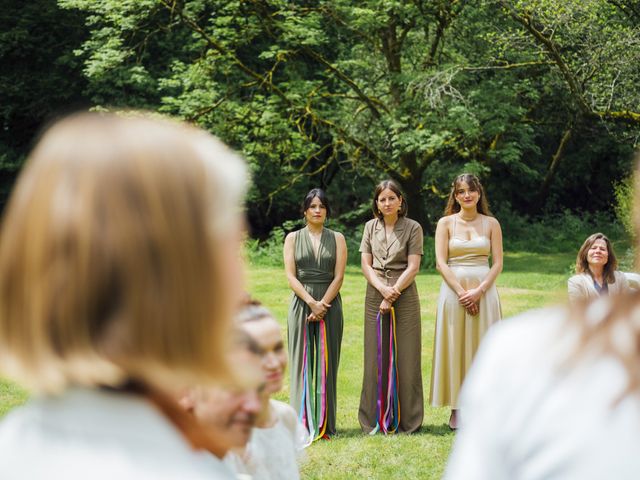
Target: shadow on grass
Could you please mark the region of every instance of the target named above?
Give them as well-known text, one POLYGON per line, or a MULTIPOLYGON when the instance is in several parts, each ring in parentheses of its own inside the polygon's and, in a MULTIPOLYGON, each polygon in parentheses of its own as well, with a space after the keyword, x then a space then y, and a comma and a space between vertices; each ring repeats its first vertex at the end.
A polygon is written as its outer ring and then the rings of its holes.
POLYGON ((365 435, 360 428, 338 428, 338 433, 335 438, 353 438, 357 437, 366 436, 365 435))
MULTIPOLYGON (((425 435, 444 436, 453 435, 453 432, 446 423, 436 425, 431 425, 423 424, 420 430, 410 435, 415 435, 420 436, 425 435)), ((339 429, 336 438, 339 439, 343 439, 361 437, 365 437, 369 435, 364 434, 360 428, 347 428, 345 429, 339 429)), ((384 436, 379 433, 375 436, 384 436)), ((402 433, 398 435, 407 435, 402 433)))
POLYGON ((453 435, 454 433, 449 427, 447 423, 436 425, 423 425, 419 433, 417 434, 421 435, 425 435, 446 436, 453 435))

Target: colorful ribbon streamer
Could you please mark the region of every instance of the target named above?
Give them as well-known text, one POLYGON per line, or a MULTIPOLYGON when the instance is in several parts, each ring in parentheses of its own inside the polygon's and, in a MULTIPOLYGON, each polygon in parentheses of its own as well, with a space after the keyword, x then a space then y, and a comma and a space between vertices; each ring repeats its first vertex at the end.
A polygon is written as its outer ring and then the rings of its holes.
POLYGON ((327 387, 328 355, 325 319, 315 322, 306 322, 303 337, 303 353, 302 372, 303 384, 299 420, 309 433, 309 443, 319 439, 325 435, 327 420, 327 387), (312 329, 318 328, 318 335, 315 335, 315 343, 310 341, 312 329))
POLYGON ((382 336, 382 314, 378 311, 377 320, 377 370, 378 374, 377 383, 377 399, 376 414, 377 422, 376 427, 370 432, 371 436, 381 430, 385 434, 392 434, 397 432, 400 420, 400 403, 398 393, 397 350, 396 331, 396 320, 394 308, 392 307, 390 312, 389 333, 389 356, 387 369, 388 373, 386 391, 386 399, 383 393, 382 336))

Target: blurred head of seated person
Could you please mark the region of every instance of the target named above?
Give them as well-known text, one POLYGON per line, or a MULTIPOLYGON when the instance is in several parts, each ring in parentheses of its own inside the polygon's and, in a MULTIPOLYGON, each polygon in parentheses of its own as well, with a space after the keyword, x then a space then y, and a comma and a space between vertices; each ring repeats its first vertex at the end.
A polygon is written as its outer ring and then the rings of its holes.
MULTIPOLYGON (((190 389, 180 400, 181 405, 193 414, 203 427, 209 430, 213 436, 220 439, 220 446, 226 449, 225 454, 232 449, 243 449, 247 444, 261 408, 261 396, 264 389, 264 383, 256 388, 232 386, 226 386, 197 387, 190 389)), ((217 455, 220 451, 214 451, 213 453, 217 455)))
POLYGON ((287 361, 286 349, 280 326, 269 310, 255 300, 247 299, 237 316, 239 330, 246 336, 247 345, 258 355, 265 382, 265 390, 267 397, 278 392, 282 389, 287 361))
POLYGON ((0 374, 27 386, 33 394, 29 404, 10 413, 0 424, 0 469, 3 479, 45 477, 56 466, 65 465, 65 478, 227 478, 228 471, 221 466, 219 475, 212 471, 210 456, 194 451, 201 436, 187 425, 190 417, 172 400, 183 386, 235 381, 226 353, 231 317, 242 293, 239 253, 242 202, 246 181, 245 165, 240 158, 210 134, 193 126, 132 112, 126 115, 83 113, 59 121, 45 132, 26 162, 6 208, 0 234, 0 374))
POLYGON ((179 399, 180 405, 187 411, 191 413, 208 435, 209 452, 223 459, 225 463, 237 477, 255 470, 246 452, 246 447, 262 408, 266 385, 260 369, 260 360, 256 343, 242 331, 238 330, 234 336, 237 341, 237 346, 231 355, 231 362, 239 371, 237 377, 239 381, 233 385, 200 386, 187 389, 179 399))
MULTIPOLYGON (((461 428, 457 435, 444 479, 526 479, 531 480, 555 478, 590 480, 609 478, 619 480, 637 479, 640 471, 640 458, 637 454, 640 437, 640 292, 628 292, 615 296, 602 296, 590 302, 575 302, 567 306, 528 312, 494 327, 484 339, 461 392, 461 428)), ((636 232, 640 232, 640 217, 636 212, 636 232)), ((640 206, 640 198, 636 196, 634 204, 640 206)))
POLYGON ((179 404, 194 416, 216 441, 216 448, 209 451, 222 459, 231 449, 241 449, 245 447, 261 410, 263 396, 266 385, 261 370, 258 346, 245 332, 235 328, 229 340, 235 341, 235 345, 229 354, 230 362, 236 370, 235 383, 229 384, 222 383, 215 385, 187 388, 179 397, 179 404))
POLYGON ((237 317, 238 326, 251 339, 260 358, 265 385, 261 411, 247 449, 249 473, 266 472, 266 478, 285 478, 294 480, 300 477, 297 462, 298 453, 309 443, 308 434, 299 421, 295 410, 288 404, 269 398, 282 389, 287 360, 287 356, 280 326, 269 310, 253 299, 248 301, 237 317))
POLYGON ((569 301, 590 300, 606 294, 612 295, 626 292, 630 289, 625 275, 617 270, 617 259, 610 241, 603 233, 595 233, 586 239, 579 250, 576 261, 575 275, 570 278, 568 282, 569 301))

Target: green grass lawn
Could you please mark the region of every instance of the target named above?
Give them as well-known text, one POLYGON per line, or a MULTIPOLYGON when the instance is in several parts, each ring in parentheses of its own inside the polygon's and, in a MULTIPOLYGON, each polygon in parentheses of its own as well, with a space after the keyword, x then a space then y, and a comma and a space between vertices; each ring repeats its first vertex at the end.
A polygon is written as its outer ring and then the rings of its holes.
MULTIPOLYGON (((436 479, 441 478, 454 435, 447 427, 449 409, 425 407, 425 417, 422 430, 418 434, 390 436, 365 436, 360 432, 357 415, 362 376, 363 312, 365 281, 358 268, 349 266, 342 289, 345 323, 338 386, 338 413, 337 423, 339 434, 330 441, 317 442, 306 450, 306 459, 302 469, 304 478, 354 478, 407 478, 436 479)), ((564 300, 569 269, 576 254, 539 254, 516 252, 505 255, 504 271, 497 280, 504 316, 511 316, 523 311, 564 300)), ((251 265, 248 274, 248 282, 252 295, 267 305, 286 329, 286 318, 290 295, 283 269, 251 265)), ((417 279, 421 299, 422 321, 422 360, 425 403, 428 399, 436 305, 441 279, 437 272, 421 273, 417 279)), ((0 416, 26 400, 26 393, 14 385, 0 381, 0 416)), ((286 386, 279 398, 286 401, 289 395, 286 386)))

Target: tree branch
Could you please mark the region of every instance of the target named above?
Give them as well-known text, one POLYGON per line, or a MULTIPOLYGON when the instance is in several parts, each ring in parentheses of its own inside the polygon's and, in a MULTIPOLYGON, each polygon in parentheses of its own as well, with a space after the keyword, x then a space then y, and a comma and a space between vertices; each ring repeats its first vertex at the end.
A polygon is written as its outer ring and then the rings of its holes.
POLYGON ((623 121, 627 123, 635 124, 636 125, 640 124, 640 113, 627 110, 620 111, 596 111, 592 112, 590 116, 605 120, 623 121))
POLYGON ((519 14, 513 6, 506 0, 497 0, 514 20, 521 24, 535 39, 538 43, 542 45, 559 70, 577 104, 579 109, 584 116, 588 118, 595 118, 603 120, 622 121, 635 124, 640 124, 640 113, 627 110, 619 111, 598 111, 593 109, 587 102, 584 96, 584 86, 580 84, 563 58, 557 45, 549 36, 545 36, 540 29, 535 26, 532 14, 519 14))
POLYGON ((523 62, 510 64, 489 66, 471 67, 461 67, 460 70, 473 72, 473 71, 496 70, 508 70, 520 68, 524 68, 533 66, 548 65, 552 65, 554 62, 546 61, 532 61, 528 62, 523 62))
POLYGON ((387 107, 378 99, 371 98, 365 94, 355 82, 340 70, 327 61, 322 55, 307 47, 302 50, 309 56, 320 63, 331 72, 335 74, 337 78, 347 85, 355 92, 359 99, 363 101, 371 111, 376 118, 376 119, 380 119, 381 115, 378 109, 378 106, 388 113, 387 107))
MULTIPOLYGON (((177 9, 177 13, 185 25, 204 39, 210 47, 222 54, 227 56, 232 59, 237 68, 258 82, 258 86, 272 92, 282 99, 291 110, 301 112, 297 124, 299 130, 304 133, 304 127, 301 122, 309 116, 313 124, 319 124, 337 133, 344 140, 353 146, 356 150, 365 152, 378 166, 386 171, 391 171, 392 167, 385 161, 370 147, 364 142, 347 133, 345 129, 328 120, 318 116, 308 105, 297 105, 278 87, 268 78, 253 70, 246 65, 232 52, 225 48, 217 41, 203 30, 199 24, 185 14, 182 9, 177 9)), ((167 0, 161 0, 162 3, 173 12, 176 12, 175 2, 170 2, 167 0)))
POLYGON ((445 19, 443 15, 437 14, 437 22, 435 35, 431 44, 427 65, 435 65, 435 59, 437 52, 439 46, 444 36, 445 31, 447 26, 445 19))
POLYGON ((511 17, 525 28, 534 38, 539 43, 544 47, 547 53, 554 61, 579 107, 585 115, 591 112, 591 108, 584 99, 583 92, 577 80, 564 60, 559 50, 557 45, 551 38, 544 35, 534 24, 534 20, 532 14, 519 14, 514 7, 505 0, 499 0, 499 2, 508 12, 511 17))
MULTIPOLYGON (((260 82, 260 86, 265 86, 289 105, 293 106, 291 101, 284 92, 271 82, 264 76, 253 70, 243 63, 235 54, 224 47, 212 37, 205 32, 200 25, 191 18, 184 14, 184 12, 181 7, 177 12, 183 23, 203 38, 209 46, 223 55, 230 57, 238 68, 246 74, 260 82)), ((166 7, 172 10, 175 8, 175 2, 169 2, 165 0, 161 0, 166 7)))
POLYGON ((547 195, 555 175, 560 162, 563 157, 567 145, 572 136, 573 128, 570 124, 563 134, 559 144, 551 160, 551 162, 540 189, 537 203, 538 207, 542 205, 547 195))
POLYGON ((640 18, 640 6, 636 6, 632 4, 626 4, 621 1, 617 0, 607 0, 608 2, 616 7, 627 16, 628 19, 637 22, 640 18))

